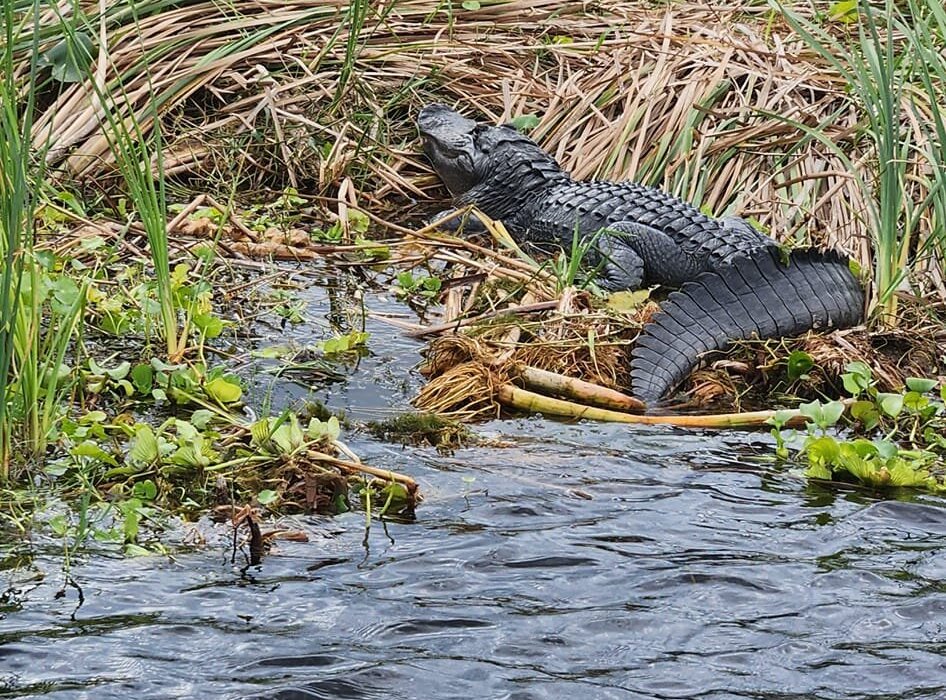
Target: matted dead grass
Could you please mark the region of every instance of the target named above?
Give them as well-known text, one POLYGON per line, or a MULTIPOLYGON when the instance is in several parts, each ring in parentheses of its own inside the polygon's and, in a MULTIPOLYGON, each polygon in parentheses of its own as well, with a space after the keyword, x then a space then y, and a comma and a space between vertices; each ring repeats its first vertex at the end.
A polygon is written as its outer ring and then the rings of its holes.
MULTIPOLYGON (((479 421, 498 417, 502 413, 501 388, 510 384, 521 385, 523 365, 586 381, 603 388, 616 390, 633 396, 628 375, 633 344, 641 328, 639 317, 613 314, 599 309, 570 314, 543 312, 529 324, 507 324, 506 331, 514 331, 519 342, 512 345, 478 338, 475 324, 466 333, 439 336, 430 343, 422 371, 429 379, 413 402, 418 409, 462 421, 479 421), (601 343, 588 341, 606 325, 619 341, 601 343), (552 343, 525 332, 524 326, 541 327, 543 335, 559 337, 552 343)), ((904 331, 871 332, 862 327, 823 334, 811 333, 792 339, 738 341, 729 351, 711 353, 683 385, 674 403, 675 410, 737 412, 797 404, 798 400, 833 399, 845 395, 842 378, 850 362, 863 362, 871 368, 878 391, 901 392, 907 377, 934 377, 944 338, 942 334, 920 339, 904 331), (789 360, 793 353, 806 353, 814 365, 802 378, 789 378, 789 360)))

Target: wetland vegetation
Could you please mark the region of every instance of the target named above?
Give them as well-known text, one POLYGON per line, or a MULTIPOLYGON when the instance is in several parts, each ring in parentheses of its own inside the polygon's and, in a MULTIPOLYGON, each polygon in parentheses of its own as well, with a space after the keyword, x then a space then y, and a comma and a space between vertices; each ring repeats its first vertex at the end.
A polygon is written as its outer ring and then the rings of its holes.
MULTIPOLYGON (((488 119, 514 119, 578 177, 639 180, 665 189, 716 216, 739 214, 784 243, 838 246, 848 251, 870 294, 866 327, 779 343, 746 342, 693 377, 687 397, 699 409, 766 407, 779 458, 806 462, 808 478, 857 482, 876 490, 897 485, 943 490, 946 314, 946 12, 937 0, 860 3, 749 2, 723 7, 605 2, 588 7, 541 0, 498 2, 165 2, 48 4, 17 0, 4 5, 0 80, 0 481, 0 517, 25 538, 37 528, 60 536, 68 554, 94 539, 134 555, 163 550, 161 529, 171 521, 213 512, 239 526, 267 513, 366 511, 367 516, 411 517, 419 495, 411 477, 362 463, 343 438, 365 427, 326 410, 319 393, 373 349, 364 321, 374 314, 417 338, 430 338, 469 324, 477 343, 516 349, 515 363, 622 388, 622 354, 651 309, 647 294, 607 300, 581 272, 579 248, 547 261, 434 232, 425 222, 445 205, 446 194, 426 165, 415 141, 414 115, 428 101, 455 103, 488 119), (299 295, 306 269, 327 266, 348 278, 345 299, 310 344, 271 341, 311 320, 299 295), (380 290, 401 300, 415 318, 380 315, 364 299, 380 290), (285 381, 304 384, 308 400, 287 403, 279 396, 285 381), (786 432, 790 417, 805 425, 794 438, 786 432)), ((501 401, 495 366, 479 367, 452 381, 425 409, 465 419, 499 414, 504 404, 556 413, 546 405, 501 401)), ((380 436, 402 431, 445 449, 469 437, 456 425, 421 419, 375 425, 380 436)))

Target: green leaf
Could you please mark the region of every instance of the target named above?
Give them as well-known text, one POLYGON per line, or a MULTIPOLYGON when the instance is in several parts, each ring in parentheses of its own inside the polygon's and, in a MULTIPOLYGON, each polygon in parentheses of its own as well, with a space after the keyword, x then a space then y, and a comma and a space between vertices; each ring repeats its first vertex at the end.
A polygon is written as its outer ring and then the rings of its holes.
MULTIPOLYGON (((348 209, 348 219, 349 229, 352 233, 359 234, 363 234, 367 232, 370 224, 370 219, 367 214, 357 209, 348 209)), ((298 197, 300 205, 306 201, 298 197)))
POLYGON ((256 358, 271 359, 279 359, 290 355, 296 352, 293 348, 287 345, 280 345, 278 346, 270 346, 251 351, 251 356, 256 358))
POLYGON ((93 537, 95 541, 109 543, 120 543, 124 541, 124 535, 117 527, 112 527, 107 529, 102 529, 96 528, 93 532, 93 537))
POLYGON ((428 276, 422 280, 422 285, 425 291, 433 294, 440 291, 443 282, 437 277, 433 276, 428 276))
POLYGON ((93 252, 103 248, 106 244, 105 239, 100 236, 92 236, 87 238, 83 238, 80 243, 80 248, 85 252, 93 252))
POLYGON ((858 21, 858 0, 840 0, 831 5, 828 11, 828 17, 832 20, 848 24, 858 21))
POLYGON ((67 83, 79 82, 87 76, 92 60, 94 44, 91 38, 86 32, 76 31, 71 33, 58 43, 41 55, 39 63, 45 66, 51 66, 52 77, 57 81, 67 83))
POLYGON ((273 490, 262 490, 257 496, 257 500, 261 505, 265 506, 270 504, 276 501, 279 496, 277 492, 273 490))
POLYGON ((827 436, 823 436, 809 440, 805 448, 810 461, 815 464, 824 464, 828 465, 836 463, 840 455, 840 447, 837 441, 833 437, 827 436))
POLYGON ((54 477, 61 476, 67 472, 69 468, 68 465, 61 461, 47 463, 42 470, 48 475, 54 477))
POLYGON ((369 336, 367 332, 352 331, 353 332, 323 341, 319 344, 323 352, 328 355, 352 350, 365 344, 369 336))
POLYGON ((171 282, 173 288, 177 289, 183 286, 187 281, 190 270, 190 266, 185 263, 177 263, 171 273, 171 282))
POLYGON ((910 411, 916 413, 921 411, 927 407, 930 403, 930 399, 917 391, 908 391, 904 396, 904 406, 910 411))
POLYGON ((106 375, 116 381, 124 379, 128 374, 131 368, 129 361, 124 361, 117 366, 111 369, 105 369, 104 371, 106 375))
POLYGON ((191 424, 190 422, 176 419, 174 421, 174 427, 178 437, 178 442, 185 443, 200 439, 202 437, 196 427, 191 424))
POLYGON ((867 430, 871 430, 879 424, 880 416, 875 403, 867 400, 859 400, 852 403, 850 409, 850 413, 852 418, 862 423, 867 430))
POLYGON ((481 5, 478 0, 464 0, 461 4, 462 8, 469 11, 475 11, 480 9, 481 5))
POLYGON ((843 403, 839 401, 832 401, 822 406, 822 410, 825 424, 825 426, 832 426, 836 424, 845 410, 845 407, 843 403))
POLYGON ((327 423, 327 434, 332 440, 336 440, 340 434, 340 424, 338 418, 335 416, 331 416, 326 423, 327 423))
POLYGON ((70 449, 70 454, 76 457, 85 457, 113 466, 117 466, 117 462, 113 456, 104 450, 97 444, 91 441, 86 441, 70 449))
POLYGON ((224 322, 217 317, 211 314, 196 314, 193 318, 194 325, 203 332, 206 337, 212 339, 220 336, 225 326, 224 322))
POLYGON ((509 124, 517 130, 521 132, 528 132, 535 128, 540 122, 539 116, 529 113, 531 114, 520 115, 510 120, 509 124))
POLYGON ((269 418, 264 418, 252 424, 250 429, 252 442, 257 445, 262 447, 268 444, 271 431, 271 422, 269 418))
POLYGON ((287 455, 292 453, 303 444, 305 437, 299 423, 298 417, 294 413, 290 413, 287 421, 285 421, 271 434, 270 439, 279 449, 281 453, 287 455))
POLYGON ((68 314, 79 299, 80 295, 80 289, 74 280, 69 277, 64 276, 60 276, 51 284, 51 306, 54 311, 63 315, 68 314))
POLYGON ((311 418, 307 428, 306 435, 310 440, 317 441, 327 438, 333 441, 339 437, 340 433, 340 425, 337 417, 332 416, 326 421, 321 421, 315 418, 311 418))
POLYGON ((863 438, 859 438, 847 444, 856 455, 862 458, 869 458, 879 455, 878 447, 872 442, 863 438))
POLYGON ((142 423, 136 426, 135 437, 128 456, 131 462, 144 466, 148 466, 156 462, 159 456, 159 447, 157 439, 151 427, 147 424, 142 423))
POLYGON ((186 366, 181 364, 169 364, 164 362, 158 358, 151 358, 150 364, 155 371, 169 373, 181 369, 186 369, 186 366))
POLYGON ((170 460, 174 465, 185 467, 198 468, 208 467, 212 462, 218 458, 217 453, 210 449, 206 444, 202 437, 199 437, 190 444, 183 444, 171 455, 170 460))
POLYGON ((807 403, 803 403, 799 405, 799 412, 816 425, 821 426, 824 424, 824 415, 821 403, 817 400, 807 403))
POLYGON ((51 271, 55 267, 56 257, 52 251, 47 251, 34 251, 34 256, 37 262, 46 272, 51 271))
POLYGON ((775 426, 776 429, 781 429, 794 415, 794 411, 783 409, 778 409, 768 420, 767 418, 766 423, 775 426))
POLYGON ((132 494, 134 497, 143 501, 153 501, 157 494, 157 487, 151 479, 147 479, 143 481, 135 483, 132 490, 132 494))
POLYGON ((212 411, 205 409, 200 409, 195 411, 194 411, 191 417, 190 422, 197 430, 204 430, 212 419, 214 415, 212 411))
POLYGON ((224 404, 238 402, 242 395, 242 389, 238 384, 222 377, 218 377, 209 381, 204 385, 204 389, 207 395, 219 402, 224 404))
POLYGON ((81 417, 79 419, 79 423, 83 425, 104 423, 107 419, 107 415, 104 411, 98 410, 90 411, 81 417))
POLYGON ((862 362, 849 362, 845 368, 846 373, 842 375, 842 379, 845 390, 855 397, 867 389, 868 389, 872 382, 872 373, 869 366, 862 362))
POLYGON ((60 514, 53 517, 48 521, 48 525, 52 529, 54 533, 60 536, 64 536, 68 532, 69 526, 69 521, 65 515, 60 514))
POLYGON ((131 370, 130 374, 132 383, 139 394, 146 395, 152 391, 153 383, 154 369, 148 364, 138 364, 131 370))
POLYGON ((937 380, 933 379, 914 377, 906 378, 906 385, 909 390, 915 392, 922 394, 932 391, 937 385, 937 380))
POLYGON ((832 473, 830 469, 820 464, 812 464, 806 469, 805 474, 808 478, 824 480, 832 480, 832 473))
POLYGON ((901 394, 889 393, 878 393, 877 398, 877 402, 881 410, 890 417, 896 417, 902 412, 905 397, 901 394))
POLYGON ((858 396, 863 390, 863 388, 855 375, 848 373, 842 374, 842 381, 844 389, 852 396, 858 396))
POLYGON ((888 440, 882 439, 876 439, 871 442, 876 449, 879 456, 886 460, 889 460, 895 457, 899 451, 898 445, 888 440))
POLYGON ((810 354, 805 352, 796 350, 791 353, 788 360, 788 367, 787 372, 789 380, 793 381, 797 380, 808 373, 814 366, 814 362, 810 354))
POLYGON ((845 371, 865 378, 869 380, 872 376, 872 372, 869 365, 861 361, 854 361, 849 363, 845 367, 845 371))
POLYGON ((153 553, 147 549, 139 545, 132 543, 125 544, 124 551, 125 555, 130 557, 151 556, 153 553))

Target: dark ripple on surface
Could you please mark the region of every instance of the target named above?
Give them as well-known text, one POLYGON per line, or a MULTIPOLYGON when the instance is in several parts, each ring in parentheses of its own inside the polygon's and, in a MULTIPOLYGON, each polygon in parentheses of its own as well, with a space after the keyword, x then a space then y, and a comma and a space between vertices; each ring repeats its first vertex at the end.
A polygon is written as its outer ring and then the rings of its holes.
MULTIPOLYGON (((173 560, 90 558, 72 569, 87 598, 79 610, 73 592, 57 600, 58 576, 35 579, 20 565, 1 573, 11 586, 29 579, 0 611, 0 697, 89 698, 564 698, 857 698, 946 698, 946 525, 942 500, 884 501, 811 487, 794 476, 747 465, 745 469, 700 468, 706 462, 732 458, 732 443, 740 438, 597 425, 569 426, 531 420, 486 427, 519 437, 511 449, 461 450, 438 469, 438 456, 369 442, 354 445, 368 462, 413 472, 428 495, 415 524, 387 524, 393 544, 375 524, 364 552, 362 514, 306 522, 313 540, 307 544, 284 543, 259 566, 243 576, 220 549, 180 555, 173 560), (593 496, 591 502, 568 495, 577 488, 593 496)), ((55 555, 38 552, 33 567, 55 571, 55 555)))

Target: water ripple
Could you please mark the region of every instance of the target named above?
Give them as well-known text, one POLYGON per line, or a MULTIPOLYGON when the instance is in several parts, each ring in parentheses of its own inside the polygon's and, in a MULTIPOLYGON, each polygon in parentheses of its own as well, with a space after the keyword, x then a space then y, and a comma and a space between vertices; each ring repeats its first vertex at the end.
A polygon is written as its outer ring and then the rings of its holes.
POLYGON ((365 441, 354 445, 367 461, 396 468, 407 460, 429 495, 414 524, 373 525, 365 550, 362 514, 310 520, 311 543, 284 543, 259 566, 244 572, 221 549, 179 554, 174 560, 89 558, 75 563, 71 572, 86 596, 81 608, 73 591, 57 598, 59 578, 34 573, 56 568, 56 552, 35 551, 24 559, 23 545, 11 543, 0 605, 0 697, 89 698, 454 698, 555 699, 574 696, 610 699, 677 698, 782 700, 946 697, 946 525, 942 499, 883 500, 806 484, 790 472, 766 468, 753 459, 758 438, 526 420, 486 426, 512 443, 508 449, 463 449, 450 458, 365 441))

